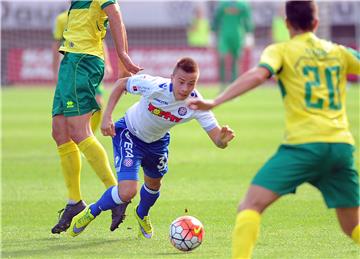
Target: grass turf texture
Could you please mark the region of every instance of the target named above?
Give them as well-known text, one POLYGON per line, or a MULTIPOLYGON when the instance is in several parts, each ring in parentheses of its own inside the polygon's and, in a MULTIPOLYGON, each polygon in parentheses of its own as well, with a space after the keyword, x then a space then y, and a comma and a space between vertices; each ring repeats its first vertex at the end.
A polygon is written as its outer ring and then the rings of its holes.
MULTIPOLYGON (((49 88, 4 88, 2 94, 2 258, 193 258, 230 258, 231 234, 235 218, 238 201, 243 197, 252 177, 263 163, 274 153, 282 138, 284 123, 280 92, 274 87, 262 87, 216 109, 215 113, 220 123, 230 125, 236 132, 237 137, 226 150, 216 149, 196 121, 175 127, 172 131, 172 138, 170 146, 169 171, 163 182, 160 199, 150 212, 155 231, 153 240, 137 240, 137 224, 132 214, 139 197, 128 207, 128 218, 115 233, 109 231, 110 213, 106 212, 94 221, 80 237, 72 238, 66 234, 52 235, 49 230, 57 221, 57 211, 65 205, 66 192, 55 145, 51 137, 51 110, 53 90, 49 88), (188 214, 197 217, 204 224, 206 233, 203 244, 193 252, 183 253, 172 247, 168 239, 169 225, 177 217, 183 215, 185 207, 189 210, 188 214)), ((307 185, 302 185, 296 195, 285 196, 264 213, 262 220, 261 233, 253 258, 302 258, 357 258, 360 254, 360 249, 340 231, 334 211, 326 209, 319 191, 307 185)), ((86 202, 93 202, 106 190, 84 159, 81 177, 82 194, 86 202)), ((359 86, 349 88, 348 97, 348 113, 359 149, 359 86)), ((112 118, 118 119, 138 97, 128 95, 122 98, 112 118)), ((97 132, 98 139, 104 144, 112 164, 111 139, 102 136, 97 132)), ((205 97, 216 96, 217 88, 199 88, 205 97)), ((359 160, 357 151, 357 168, 359 168, 359 160)))

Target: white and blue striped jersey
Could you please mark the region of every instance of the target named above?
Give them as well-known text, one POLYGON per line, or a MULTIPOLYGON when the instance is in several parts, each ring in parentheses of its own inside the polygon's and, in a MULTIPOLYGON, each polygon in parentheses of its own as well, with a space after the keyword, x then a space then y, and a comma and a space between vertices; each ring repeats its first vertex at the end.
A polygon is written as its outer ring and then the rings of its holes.
POLYGON ((126 88, 127 92, 132 94, 141 95, 141 99, 127 110, 125 117, 126 124, 131 133, 146 143, 150 143, 160 139, 174 126, 181 123, 187 122, 193 119, 197 120, 203 129, 207 132, 218 126, 218 122, 211 111, 198 111, 192 110, 186 105, 186 101, 190 98, 202 98, 197 90, 194 90, 186 100, 176 101, 173 92, 171 80, 166 78, 149 76, 151 75, 142 74, 130 77, 127 82, 126 88))

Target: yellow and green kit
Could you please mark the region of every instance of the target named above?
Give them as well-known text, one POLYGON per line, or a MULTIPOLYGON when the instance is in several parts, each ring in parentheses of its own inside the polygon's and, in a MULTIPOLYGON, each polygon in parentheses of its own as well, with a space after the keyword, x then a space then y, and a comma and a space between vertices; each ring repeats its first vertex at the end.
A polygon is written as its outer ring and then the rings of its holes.
MULTIPOLYGON (((101 87, 99 87, 104 75, 104 61, 103 40, 106 34, 106 30, 108 22, 107 16, 103 9, 111 4, 116 4, 115 0, 95 0, 93 1, 72 1, 67 16, 66 25, 62 35, 63 41, 59 51, 64 53, 64 57, 60 65, 59 76, 54 98, 52 114, 54 116, 60 114, 67 116, 76 116, 101 109, 95 100, 95 94, 101 93, 101 87)), ((54 28, 54 37, 60 34, 61 28, 54 28)), ((63 21, 59 26, 64 23, 63 21)))
POLYGON ((285 121, 286 127, 284 141, 275 155, 266 163, 253 180, 253 184, 262 186, 281 195, 295 191, 298 185, 307 182, 317 187, 322 193, 326 202, 329 207, 352 207, 360 205, 359 198, 359 183, 358 174, 355 168, 353 155, 354 149, 354 140, 349 128, 349 124, 346 112, 346 86, 348 74, 360 74, 360 55, 357 51, 317 38, 313 33, 307 32, 296 36, 285 42, 271 45, 265 49, 262 54, 259 66, 264 67, 276 76, 282 93, 285 110, 285 121))

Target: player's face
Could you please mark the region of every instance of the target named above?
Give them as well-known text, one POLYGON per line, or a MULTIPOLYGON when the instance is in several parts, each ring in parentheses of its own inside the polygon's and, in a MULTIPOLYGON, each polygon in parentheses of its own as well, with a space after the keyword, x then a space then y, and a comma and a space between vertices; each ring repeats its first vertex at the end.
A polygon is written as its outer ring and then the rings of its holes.
POLYGON ((187 73, 181 69, 177 69, 173 75, 171 77, 173 88, 174 95, 176 100, 185 100, 190 94, 194 89, 195 87, 199 76, 197 72, 191 73, 187 73))

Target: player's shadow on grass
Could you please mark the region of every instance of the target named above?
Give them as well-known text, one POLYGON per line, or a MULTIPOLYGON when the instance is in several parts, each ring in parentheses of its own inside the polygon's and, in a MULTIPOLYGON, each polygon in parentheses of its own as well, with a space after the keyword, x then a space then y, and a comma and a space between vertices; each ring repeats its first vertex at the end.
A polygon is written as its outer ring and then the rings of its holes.
POLYGON ((22 257, 37 256, 54 257, 58 257, 58 252, 66 251, 67 252, 74 250, 91 248, 92 252, 96 246, 103 246, 104 244, 108 245, 112 243, 123 244, 127 242, 133 242, 133 239, 111 239, 113 240, 107 238, 88 241, 89 240, 80 240, 76 241, 72 239, 50 238, 41 238, 39 239, 32 239, 27 242, 22 242, 21 247, 17 248, 12 251, 5 251, 9 249, 3 247, 2 254, 2 258, 22 257), (44 246, 43 248, 30 248, 34 246, 36 247, 40 245, 40 247, 42 242, 44 246), (58 241, 58 243, 53 243, 53 241, 58 241))

